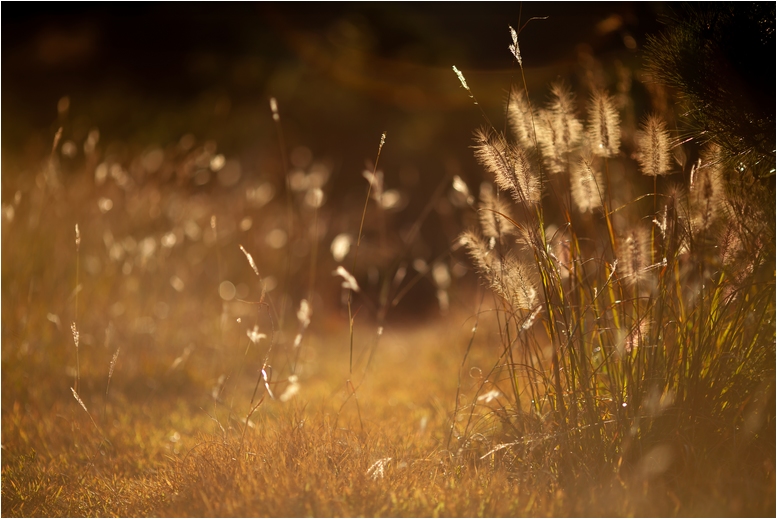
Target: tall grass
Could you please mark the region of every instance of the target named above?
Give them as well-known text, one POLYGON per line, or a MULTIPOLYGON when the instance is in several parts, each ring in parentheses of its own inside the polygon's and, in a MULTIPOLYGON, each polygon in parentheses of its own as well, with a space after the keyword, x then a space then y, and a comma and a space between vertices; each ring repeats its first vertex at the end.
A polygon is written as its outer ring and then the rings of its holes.
MULTIPOLYGON (((743 486, 736 476, 755 455, 774 451, 775 333, 774 216, 761 193, 766 187, 747 167, 728 168, 708 146, 690 172, 674 166, 671 156, 685 146, 658 114, 649 115, 637 135, 624 135, 614 98, 604 90, 592 91, 584 110, 566 86, 556 83, 545 107, 535 107, 526 88, 513 87, 506 107, 511 132, 503 133, 490 125, 475 132, 474 154, 495 187, 482 189, 477 211, 478 225, 460 235, 460 241, 493 298, 493 321, 499 332, 498 356, 467 405, 456 410, 468 419, 454 418, 460 448, 524 473, 526 465, 541 461, 560 489, 575 489, 590 477, 605 486, 618 481, 633 487, 665 484, 676 495, 710 492, 710 470, 742 492, 743 486), (666 176, 674 181, 628 201, 622 181, 638 187, 641 175, 666 176), (625 174, 617 184, 610 172, 616 167, 625 174), (473 438, 486 436, 485 445, 474 449, 473 438), (748 196, 741 186, 752 186, 755 196, 748 196), (652 198, 653 211, 646 209, 645 198, 652 198)), ((455 70, 468 95, 475 99, 461 72, 455 70)))
MULTIPOLYGON (((515 29, 509 47, 522 79, 511 89, 504 107, 504 132, 487 117, 474 136, 474 156, 488 177, 475 191, 457 174, 452 187, 471 225, 463 229, 452 215, 432 232, 458 236, 453 248, 435 255, 413 251, 451 179, 446 176, 414 221, 400 231, 391 218, 402 197, 378 168, 386 137, 383 133, 373 163, 359 176, 356 203, 326 206, 329 172, 306 170, 288 156, 279 104, 271 97, 270 112, 280 151, 277 174, 197 192, 226 163, 213 142, 184 139, 158 155, 172 185, 143 170, 146 158, 102 156, 95 129, 84 144, 84 161, 66 175, 60 170, 58 145, 70 130, 57 132, 49 163, 3 207, 3 515, 223 515, 452 516, 705 514, 773 511, 775 314, 773 203, 768 185, 746 167, 732 169, 715 146, 699 148, 668 123, 671 113, 649 113, 632 132, 621 101, 626 91, 573 92, 572 82, 554 81, 544 104, 528 88, 515 29), (412 328, 389 318, 392 311, 425 282, 436 295, 442 319, 412 328), (484 287, 470 289, 457 260, 473 265, 484 287)), ((462 87, 476 104, 476 89, 453 67, 462 87)))

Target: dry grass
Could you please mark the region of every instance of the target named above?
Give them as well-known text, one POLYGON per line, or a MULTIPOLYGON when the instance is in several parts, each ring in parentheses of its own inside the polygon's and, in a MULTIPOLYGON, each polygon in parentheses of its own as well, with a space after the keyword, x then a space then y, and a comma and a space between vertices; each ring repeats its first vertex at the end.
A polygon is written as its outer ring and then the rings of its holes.
MULTIPOLYGON (((391 218, 400 195, 386 187, 376 165, 364 174, 365 208, 326 204, 328 170, 322 165, 203 194, 190 185, 199 172, 219 173, 225 162, 208 143, 175 144, 153 158, 100 156, 99 137, 92 132, 74 161, 64 157, 58 132, 51 156, 29 174, 4 175, 2 230, 2 515, 7 516, 567 516, 775 515, 774 238, 768 185, 715 160, 715 148, 677 175, 679 188, 661 184, 679 147, 657 113, 638 132, 621 124, 627 90, 611 96, 602 86, 584 96, 557 82, 544 108, 523 88, 513 88, 505 111, 514 136, 490 126, 476 134, 475 156, 496 185, 480 190, 478 206, 465 181, 456 176, 449 196, 463 212, 445 222, 454 251, 436 258, 411 257, 421 220, 401 237, 391 218), (445 316, 410 325, 391 319, 394 304, 423 284, 435 292, 445 316), (484 283, 454 274, 471 261, 484 283), (642 183, 640 169, 654 179, 642 183)), ((272 114, 284 150, 282 109, 274 100, 272 114)), ((476 99, 462 72, 454 67, 466 94, 476 99)), ((510 52, 520 63, 517 35, 510 52)))

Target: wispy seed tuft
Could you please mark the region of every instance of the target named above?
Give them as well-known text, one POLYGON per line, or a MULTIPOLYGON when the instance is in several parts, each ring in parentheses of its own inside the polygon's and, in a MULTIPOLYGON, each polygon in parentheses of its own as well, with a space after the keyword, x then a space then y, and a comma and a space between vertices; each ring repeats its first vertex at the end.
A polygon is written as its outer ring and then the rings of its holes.
POLYGON ((504 191, 509 192, 516 202, 538 203, 541 198, 541 182, 532 169, 529 161, 522 148, 506 143, 503 138, 488 130, 478 130, 475 134, 475 157, 484 168, 494 175, 498 187, 504 191))
POLYGON ((589 120, 589 137, 592 147, 592 152, 596 155, 604 157, 611 157, 618 154, 620 146, 620 119, 613 100, 606 92, 600 91, 594 94, 591 99, 588 110, 589 120))
POLYGON ((650 115, 645 122, 636 137, 637 153, 637 157, 642 173, 649 176, 659 176, 669 174, 671 161, 670 154, 669 134, 666 129, 666 125, 662 119, 656 115, 650 115))

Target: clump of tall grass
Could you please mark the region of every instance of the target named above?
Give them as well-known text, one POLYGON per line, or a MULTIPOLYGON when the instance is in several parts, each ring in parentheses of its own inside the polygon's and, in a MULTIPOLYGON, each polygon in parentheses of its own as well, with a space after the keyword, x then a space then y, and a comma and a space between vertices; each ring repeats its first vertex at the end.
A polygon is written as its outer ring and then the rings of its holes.
MULTIPOLYGON (((500 353, 490 372, 485 373, 470 406, 457 407, 453 425, 463 453, 486 434, 490 448, 483 458, 496 456, 516 468, 540 460, 563 488, 588 475, 647 485, 659 480, 677 483, 676 494, 709 491, 705 470, 742 464, 759 450, 774 451, 774 396, 775 328, 774 231, 763 196, 752 198, 728 178, 749 174, 746 170, 729 171, 715 146, 709 146, 687 176, 673 166, 672 153, 683 144, 658 114, 649 115, 633 139, 624 139, 614 98, 602 89, 592 93, 584 111, 569 88, 554 83, 547 106, 532 105, 527 89, 513 87, 506 106, 509 134, 490 127, 475 132, 474 155, 496 187, 481 196, 476 227, 462 233, 459 240, 493 298, 500 353), (637 186, 641 175, 671 178, 676 183, 648 194, 614 208, 611 193, 622 190, 609 176, 615 162, 637 186), (642 212, 644 197, 653 197, 653 212, 642 212), (602 225, 592 233, 590 212, 602 225), (580 111, 587 114, 585 124, 578 117, 580 111), (561 208, 558 215, 545 206, 561 208), (741 209, 750 202, 751 212, 741 209)), ((462 73, 454 68, 469 96, 475 98, 462 73)), ((749 175, 754 189, 765 190, 749 175)), ((736 478, 721 476, 723 480, 736 485, 736 478)), ((768 482, 768 469, 758 475, 768 482)))

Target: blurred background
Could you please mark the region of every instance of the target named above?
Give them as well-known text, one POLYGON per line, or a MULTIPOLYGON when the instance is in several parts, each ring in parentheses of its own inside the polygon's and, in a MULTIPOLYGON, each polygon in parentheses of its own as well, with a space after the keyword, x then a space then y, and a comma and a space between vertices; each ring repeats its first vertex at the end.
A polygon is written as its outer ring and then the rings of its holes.
MULTIPOLYGON (((64 185, 83 177, 74 220, 106 223, 89 231, 105 250, 90 264, 99 275, 112 261, 125 276, 142 262, 126 263, 150 236, 158 251, 209 238, 211 216, 218 216, 217 242, 231 254, 218 259, 218 280, 233 279, 248 269, 236 246, 239 242, 255 253, 262 274, 279 278, 286 257, 299 286, 292 300, 307 294, 312 233, 319 233, 320 283, 340 289, 330 274, 337 264, 328 248, 337 235, 355 238, 367 188, 363 172, 371 169, 383 130, 388 136, 380 160, 384 195, 368 215, 356 278, 373 288, 377 306, 381 281, 403 269, 427 273, 473 216, 449 185, 458 174, 476 195, 484 176, 471 155, 472 131, 488 122, 503 129, 506 93, 522 77, 509 52, 509 25, 521 30, 519 40, 530 94, 537 103, 545 102, 548 85, 561 77, 577 92, 582 109, 592 88, 627 89, 636 104, 648 98, 639 80, 640 52, 648 35, 660 29, 657 17, 668 9, 661 3, 627 2, 605 3, 377 3, 112 4, 74 3, 35 4, 7 3, 2 8, 2 199, 6 209, 37 184, 64 185), (297 226, 290 237, 285 227, 284 169, 289 169, 297 226), (55 177, 40 175, 59 127, 64 128, 57 144, 55 177), (283 137, 282 152, 268 102, 277 98, 283 137), (473 103, 451 70, 453 64, 463 72, 479 104, 473 103), (318 186, 326 197, 317 211, 309 192, 318 186)), ((438 309, 435 282, 418 282, 408 304, 408 315, 421 316, 438 309)), ((193 244, 186 254, 187 268, 171 276, 181 281, 211 275, 212 267, 194 267, 208 255, 193 244)), ((251 298, 236 280, 226 296, 251 298)), ((463 276, 467 267, 452 262, 447 275, 463 276)))

